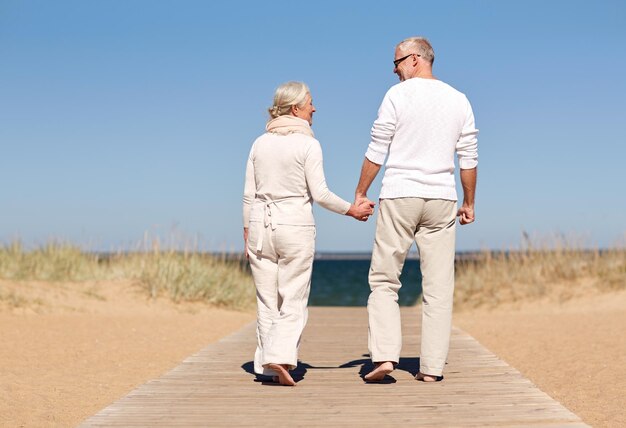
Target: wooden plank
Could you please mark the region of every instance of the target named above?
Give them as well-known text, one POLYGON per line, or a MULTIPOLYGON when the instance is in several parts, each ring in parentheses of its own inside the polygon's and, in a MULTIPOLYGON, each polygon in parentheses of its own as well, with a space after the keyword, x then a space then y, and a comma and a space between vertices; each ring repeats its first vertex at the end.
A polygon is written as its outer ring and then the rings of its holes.
POLYGON ((403 308, 403 354, 397 369, 385 384, 365 384, 360 377, 372 368, 367 355, 367 315, 364 308, 310 308, 309 323, 303 337, 300 353, 301 360, 294 377, 299 380, 297 388, 289 388, 256 381, 252 371, 252 358, 255 346, 255 328, 252 324, 191 356, 162 377, 148 382, 82 423, 82 427, 112 426, 143 427, 209 426, 213 427, 254 426, 425 426, 586 427, 582 421, 461 330, 453 328, 449 358, 443 383, 424 383, 415 381, 413 377, 419 366, 419 309, 403 308))

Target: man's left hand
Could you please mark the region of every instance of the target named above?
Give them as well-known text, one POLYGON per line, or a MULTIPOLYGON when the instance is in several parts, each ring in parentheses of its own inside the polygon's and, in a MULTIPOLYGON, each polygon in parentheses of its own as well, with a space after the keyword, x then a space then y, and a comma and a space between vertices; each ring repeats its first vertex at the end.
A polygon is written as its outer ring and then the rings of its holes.
POLYGON ((460 218, 459 220, 461 225, 465 225, 474 222, 475 220, 474 208, 469 206, 464 205, 458 210, 457 214, 460 218))

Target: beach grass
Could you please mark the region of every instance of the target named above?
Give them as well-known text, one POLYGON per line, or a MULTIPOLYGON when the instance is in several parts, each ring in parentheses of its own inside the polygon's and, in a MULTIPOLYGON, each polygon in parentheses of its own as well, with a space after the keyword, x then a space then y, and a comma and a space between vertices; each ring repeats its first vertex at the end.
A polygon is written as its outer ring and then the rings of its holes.
MULTIPOLYGON (((149 251, 139 251, 130 253, 120 252, 109 254, 86 252, 75 246, 63 243, 52 243, 27 251, 18 240, 10 244, 0 248, 0 278, 15 281, 37 280, 42 281, 70 282, 118 280, 123 279, 132 280, 152 298, 165 296, 176 302, 193 301, 201 301, 217 306, 243 310, 251 308, 255 302, 255 290, 250 273, 245 262, 239 259, 193 251, 160 250, 157 246, 149 251)), ((6 295, 4 299, 14 299, 17 297, 6 295)))
MULTIPOLYGON (((247 262, 239 258, 193 251, 161 250, 157 242, 149 250, 106 254, 83 251, 74 245, 54 242, 28 251, 19 241, 0 247, 0 278, 19 282, 31 280, 65 282, 131 280, 151 298, 167 297, 175 302, 204 302, 217 306, 243 310, 252 308, 255 303, 255 290, 247 262)), ((483 251, 458 259, 456 267, 455 307, 460 308, 487 306, 495 307, 503 303, 530 301, 547 297, 563 301, 590 291, 599 292, 626 289, 626 249, 619 247, 591 250, 566 242, 541 246, 526 242, 523 249, 500 251, 483 251)), ((19 294, 3 293, 0 289, 0 299, 14 306, 21 306, 25 303, 19 294)))
POLYGON ((592 250, 578 247, 570 243, 559 242, 541 246, 526 243, 525 249, 502 251, 484 251, 466 259, 458 261, 456 269, 455 307, 477 307, 482 306, 495 307, 503 303, 530 301, 546 298, 564 301, 574 297, 579 297, 589 292, 603 292, 626 289, 626 249, 619 247, 592 250))

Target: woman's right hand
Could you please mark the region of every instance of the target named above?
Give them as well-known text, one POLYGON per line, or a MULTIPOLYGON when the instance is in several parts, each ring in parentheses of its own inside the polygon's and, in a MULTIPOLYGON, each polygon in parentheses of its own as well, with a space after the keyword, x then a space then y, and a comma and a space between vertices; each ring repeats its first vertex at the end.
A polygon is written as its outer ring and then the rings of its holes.
POLYGON ((249 229, 245 227, 244 227, 243 231, 244 245, 244 254, 246 259, 249 259, 248 248, 248 243, 249 229))
POLYGON ((366 198, 364 198, 359 200, 352 204, 346 214, 360 221, 367 221, 369 217, 373 214, 374 210, 375 203, 366 198))

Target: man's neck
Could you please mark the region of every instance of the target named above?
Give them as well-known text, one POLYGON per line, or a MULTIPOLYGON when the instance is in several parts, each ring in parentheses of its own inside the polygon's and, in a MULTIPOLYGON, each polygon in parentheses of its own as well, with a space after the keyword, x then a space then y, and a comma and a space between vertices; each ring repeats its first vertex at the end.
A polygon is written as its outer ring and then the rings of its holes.
POLYGON ((414 78, 432 79, 436 80, 432 73, 432 69, 426 69, 422 68, 424 69, 417 69, 415 75, 411 77, 414 78))
POLYGON ((433 73, 430 73, 426 74, 419 74, 413 77, 415 77, 425 79, 429 79, 436 80, 436 77, 431 74, 433 73))

